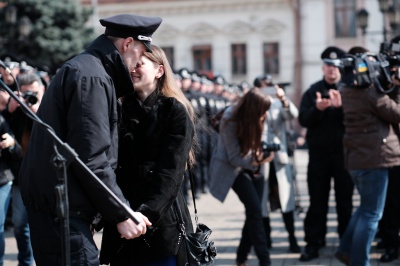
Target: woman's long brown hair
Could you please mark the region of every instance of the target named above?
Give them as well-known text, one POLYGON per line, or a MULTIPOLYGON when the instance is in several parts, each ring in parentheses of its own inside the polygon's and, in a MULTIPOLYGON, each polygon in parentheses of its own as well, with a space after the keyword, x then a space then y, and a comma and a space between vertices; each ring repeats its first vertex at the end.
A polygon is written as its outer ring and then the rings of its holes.
MULTIPOLYGON (((164 65, 164 75, 160 78, 158 80, 157 88, 161 94, 167 97, 173 97, 178 101, 183 104, 193 124, 195 124, 195 113, 191 104, 186 97, 182 91, 177 85, 172 69, 164 52, 161 48, 155 45, 151 45, 152 52, 145 52, 144 55, 145 56, 156 65, 164 65)), ((189 153, 189 165, 191 166, 195 164, 195 151, 198 145, 197 140, 197 133, 195 132, 193 141, 191 149, 189 153)))
POLYGON ((257 88, 253 88, 240 98, 234 110, 231 120, 237 123, 236 134, 239 141, 241 155, 243 156, 251 152, 253 156, 261 147, 261 140, 266 114, 271 104, 270 97, 264 94, 257 88))

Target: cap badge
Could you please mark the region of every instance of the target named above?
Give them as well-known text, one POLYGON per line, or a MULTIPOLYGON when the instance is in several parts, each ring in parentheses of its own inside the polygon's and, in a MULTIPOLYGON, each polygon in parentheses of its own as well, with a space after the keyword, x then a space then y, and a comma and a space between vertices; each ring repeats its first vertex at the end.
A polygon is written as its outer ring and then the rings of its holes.
POLYGON ((152 40, 152 38, 147 36, 139 35, 138 36, 138 40, 143 41, 147 41, 151 42, 152 40))
POLYGON ((335 52, 331 52, 329 55, 330 58, 333 59, 337 59, 337 53, 335 52))

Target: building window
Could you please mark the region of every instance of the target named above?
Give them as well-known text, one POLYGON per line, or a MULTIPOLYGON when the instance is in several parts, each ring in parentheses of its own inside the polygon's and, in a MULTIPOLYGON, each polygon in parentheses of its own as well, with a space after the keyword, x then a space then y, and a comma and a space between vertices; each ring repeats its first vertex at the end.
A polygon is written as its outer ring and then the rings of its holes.
POLYGON ((192 50, 193 54, 194 70, 202 74, 211 74, 212 70, 212 52, 211 45, 204 45, 200 46, 193 46, 192 50))
POLYGON ((174 69, 174 48, 172 47, 160 47, 163 49, 166 56, 172 69, 174 69))
POLYGON ((232 44, 231 46, 231 50, 232 70, 232 74, 235 75, 245 75, 247 72, 247 66, 246 64, 247 60, 246 49, 246 45, 244 44, 232 44))
POLYGON ((264 69, 264 73, 273 74, 279 74, 279 44, 277 43, 264 43, 263 48, 264 69))
POLYGON ((334 7, 335 17, 335 37, 356 37, 356 15, 355 17, 356 11, 355 0, 334 0, 335 9, 334 7))

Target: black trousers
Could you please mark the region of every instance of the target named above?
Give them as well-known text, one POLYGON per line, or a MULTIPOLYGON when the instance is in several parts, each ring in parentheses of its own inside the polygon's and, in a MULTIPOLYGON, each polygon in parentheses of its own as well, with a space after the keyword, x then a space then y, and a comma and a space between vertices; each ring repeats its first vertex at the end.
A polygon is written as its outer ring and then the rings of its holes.
POLYGON ((400 244, 399 232, 400 230, 400 166, 395 166, 397 167, 389 168, 389 178, 387 194, 383 215, 381 220, 379 224, 379 231, 382 241, 386 244, 388 248, 399 248, 400 244))
MULTIPOLYGON (((31 240, 34 258, 37 266, 46 266, 50 265, 54 266, 63 265, 62 257, 61 232, 59 219, 54 216, 35 211, 28 210, 28 217, 30 226, 31 240)), ((76 218, 70 218, 70 250, 71 266, 99 266, 98 254, 98 250, 96 246, 91 232, 89 223, 83 220, 76 218)))
POLYGON ((338 220, 338 225, 337 232, 341 238, 351 217, 353 205, 352 200, 354 185, 350 176, 344 166, 344 159, 342 153, 327 153, 317 152, 309 150, 309 160, 307 178, 308 188, 310 199, 310 204, 304 222, 305 240, 308 246, 322 246, 326 243, 325 238, 327 231, 327 218, 329 197, 332 178, 334 182, 334 191, 336 203, 336 209, 338 220))
POLYGON ((262 176, 257 179, 253 179, 247 174, 239 174, 234 183, 232 188, 238 196, 241 202, 244 204, 246 216, 245 223, 242 230, 242 236, 237 252, 237 262, 241 263, 246 261, 252 245, 259 260, 260 266, 266 265, 270 265, 270 260, 265 230, 263 224, 261 209, 261 202, 264 185, 264 177, 262 176))

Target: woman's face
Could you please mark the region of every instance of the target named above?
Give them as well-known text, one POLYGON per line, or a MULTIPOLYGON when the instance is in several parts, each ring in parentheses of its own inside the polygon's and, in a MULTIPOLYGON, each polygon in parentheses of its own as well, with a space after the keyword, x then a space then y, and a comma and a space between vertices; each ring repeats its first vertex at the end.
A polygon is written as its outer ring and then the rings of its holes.
POLYGON ((153 92, 156 88, 157 84, 157 80, 164 74, 162 65, 155 64, 142 54, 141 60, 142 64, 137 67, 135 71, 131 73, 131 75, 134 85, 136 92, 145 92, 149 93, 153 92))

